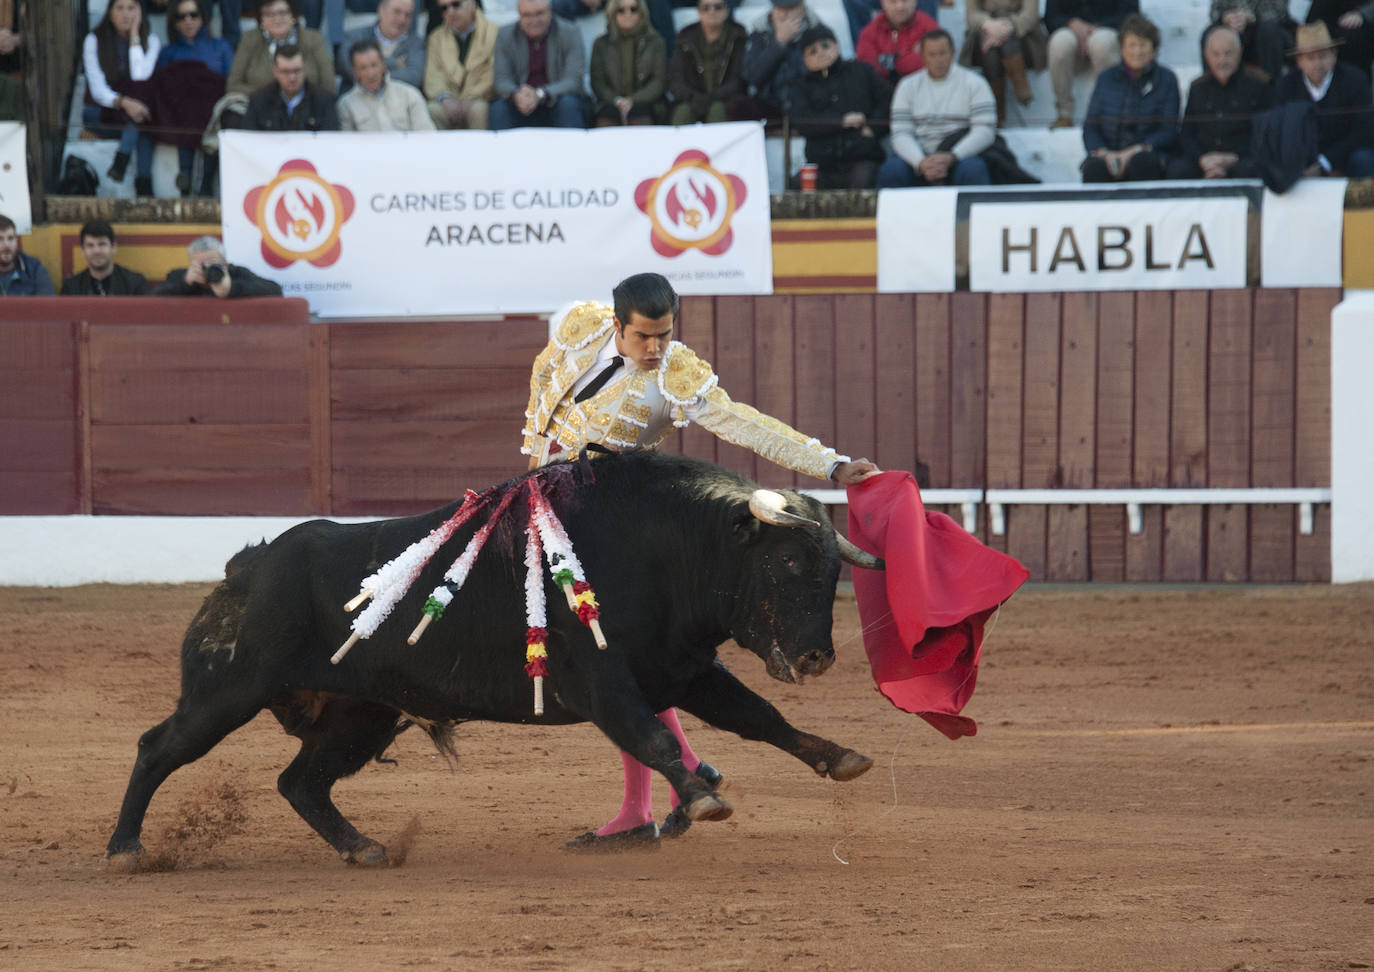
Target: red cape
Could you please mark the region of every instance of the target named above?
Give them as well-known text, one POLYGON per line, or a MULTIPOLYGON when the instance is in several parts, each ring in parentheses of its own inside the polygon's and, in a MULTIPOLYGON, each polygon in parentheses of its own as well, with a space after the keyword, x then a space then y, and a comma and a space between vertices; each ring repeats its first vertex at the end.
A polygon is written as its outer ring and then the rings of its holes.
POLYGON ((909 472, 894 471, 873 475, 848 489, 850 541, 885 559, 886 570, 853 569, 853 577, 866 651, 878 690, 900 709, 919 715, 951 739, 977 734, 975 720, 958 714, 974 692, 984 625, 995 609, 1026 581, 1029 572, 1016 560, 984 545, 945 514, 925 512, 914 477, 909 472))

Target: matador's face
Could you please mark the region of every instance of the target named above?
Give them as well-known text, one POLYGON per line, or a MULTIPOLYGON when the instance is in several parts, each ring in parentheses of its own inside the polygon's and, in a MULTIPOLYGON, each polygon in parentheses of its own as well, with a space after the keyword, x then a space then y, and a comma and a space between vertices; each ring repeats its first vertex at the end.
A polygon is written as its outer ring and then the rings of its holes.
POLYGON ((669 313, 659 318, 649 318, 637 312, 631 312, 629 323, 622 323, 617 318, 615 337, 617 352, 641 370, 654 370, 658 367, 672 337, 674 325, 673 315, 669 313))

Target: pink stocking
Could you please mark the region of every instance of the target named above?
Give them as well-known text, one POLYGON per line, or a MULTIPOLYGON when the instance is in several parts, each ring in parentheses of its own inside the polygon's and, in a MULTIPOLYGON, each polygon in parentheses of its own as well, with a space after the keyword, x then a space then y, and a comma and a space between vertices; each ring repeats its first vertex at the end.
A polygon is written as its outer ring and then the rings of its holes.
MULTIPOLYGON (((659 718, 672 733, 680 745, 684 767, 694 773, 701 760, 696 755, 688 742, 682 729, 675 708, 669 708, 657 714, 659 718)), ((678 806, 680 801, 675 790, 670 787, 670 798, 672 807, 678 806)))
MULTIPOLYGON (((621 755, 624 779, 624 798, 619 812, 613 819, 596 831, 598 835, 604 836, 643 825, 654 818, 651 786, 653 771, 622 750, 621 755)), ((694 772, 700 761, 686 740, 675 710, 671 708, 659 713, 658 717, 680 743, 684 767, 694 772)), ((672 806, 678 806, 676 791, 672 791, 672 806)))
POLYGON ((652 781, 652 771, 623 750, 620 754, 622 760, 624 780, 624 796, 621 809, 613 819, 596 831, 601 836, 635 828, 653 820, 653 811, 651 785, 652 781))

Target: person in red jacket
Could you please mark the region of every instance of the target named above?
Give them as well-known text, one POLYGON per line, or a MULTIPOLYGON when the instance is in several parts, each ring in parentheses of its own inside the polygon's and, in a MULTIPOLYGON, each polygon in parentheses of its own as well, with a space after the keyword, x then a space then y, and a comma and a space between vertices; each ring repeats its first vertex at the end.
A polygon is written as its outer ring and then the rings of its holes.
POLYGON ((926 33, 937 28, 938 24, 931 16, 917 9, 917 0, 881 0, 882 10, 863 28, 856 42, 856 59, 872 66, 884 80, 893 85, 903 77, 921 70, 924 66, 920 49, 920 40, 926 33))

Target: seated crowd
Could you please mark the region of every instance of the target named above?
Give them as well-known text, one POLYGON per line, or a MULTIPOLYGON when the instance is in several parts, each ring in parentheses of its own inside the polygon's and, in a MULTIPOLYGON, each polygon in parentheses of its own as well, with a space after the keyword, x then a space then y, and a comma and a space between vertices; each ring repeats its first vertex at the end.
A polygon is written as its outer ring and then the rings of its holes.
MULTIPOLYGON (((187 247, 187 267, 171 271, 163 282, 151 290, 145 276, 114 262, 118 250, 112 225, 104 220, 92 220, 81 226, 79 238, 86 269, 65 278, 60 289, 61 296, 156 296, 237 298, 242 297, 281 297, 283 292, 279 284, 256 275, 251 269, 229 263, 220 240, 212 236, 199 237, 187 247)), ((40 261, 22 251, 15 222, 0 213, 0 296, 55 296, 52 277, 40 261)))
MULTIPOLYGON (((1374 176, 1374 125, 1368 69, 1374 53, 1374 2, 1317 0, 1305 25, 1292 22, 1285 0, 1212 0, 1211 23, 1199 41, 1204 70, 1182 101, 1177 76, 1156 59, 1161 34, 1134 0, 1047 0, 1042 19, 1038 0, 966 0, 967 30, 961 45, 913 0, 882 0, 857 35, 854 59, 841 59, 835 35, 802 0, 778 0, 747 28, 734 20, 729 0, 696 0, 697 21, 679 32, 671 30, 673 0, 517 0, 518 21, 499 28, 486 19, 479 0, 439 0, 429 6, 429 34, 417 31, 415 0, 380 0, 373 25, 343 34, 337 46, 306 23, 297 0, 259 0, 256 29, 244 32, 236 48, 210 35, 208 0, 166 0, 167 40, 150 33, 140 0, 113 0, 83 46, 87 88, 83 122, 95 134, 120 139, 109 178, 122 181, 132 160, 136 194, 151 195, 153 139, 175 144, 179 151, 178 191, 191 195, 197 152, 203 159, 199 193, 214 193, 216 132, 230 127, 262 131, 413 131, 669 124, 789 118, 823 189, 1030 181, 997 135, 1010 97, 1024 105, 1032 99, 1027 70, 1047 68, 1055 101, 1053 129, 1075 125, 1074 76, 1092 70, 1095 81, 1082 130, 1084 182, 1257 175, 1267 160, 1252 158, 1252 146, 1294 130, 1291 105, 1309 106, 1316 117, 1316 142, 1301 147, 1300 175, 1374 176), (563 15, 603 15, 606 29, 586 55, 579 28, 563 15)), ((331 8, 344 0, 315 0, 315 24, 331 8)))

